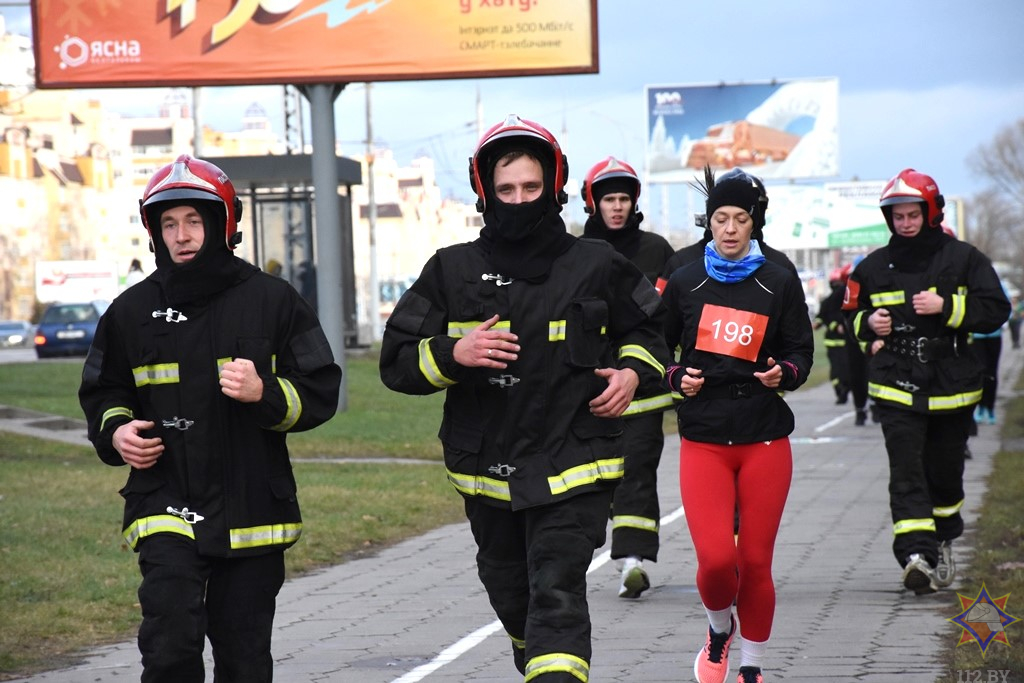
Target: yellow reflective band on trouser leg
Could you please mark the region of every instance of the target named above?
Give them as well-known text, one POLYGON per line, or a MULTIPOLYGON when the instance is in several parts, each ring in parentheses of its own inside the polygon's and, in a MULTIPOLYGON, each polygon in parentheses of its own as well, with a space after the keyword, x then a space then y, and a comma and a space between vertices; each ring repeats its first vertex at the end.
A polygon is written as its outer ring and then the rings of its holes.
POLYGON ((526 672, 524 683, 528 682, 542 675, 552 673, 568 673, 584 683, 588 682, 589 674, 589 664, 581 658, 567 653, 551 653, 532 658, 526 665, 526 672))
POLYGON ((925 519, 912 519, 900 520, 895 523, 893 529, 894 535, 897 535, 916 532, 929 532, 934 533, 936 530, 935 520, 931 518, 925 519))
POLYGON ((960 512, 964 503, 963 498, 952 506, 934 507, 932 512, 934 517, 945 518, 953 517, 960 512))
POLYGON ((657 533, 659 529, 659 520, 637 516, 625 515, 614 515, 612 521, 612 526, 613 530, 624 528, 632 528, 657 533))

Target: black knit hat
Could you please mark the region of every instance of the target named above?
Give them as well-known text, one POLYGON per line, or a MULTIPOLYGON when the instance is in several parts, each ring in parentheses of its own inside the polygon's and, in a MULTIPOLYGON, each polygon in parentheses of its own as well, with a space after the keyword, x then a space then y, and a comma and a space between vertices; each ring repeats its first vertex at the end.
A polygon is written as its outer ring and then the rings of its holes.
POLYGON ((755 237, 759 236, 765 224, 765 213, 768 203, 768 198, 763 185, 760 179, 737 168, 731 170, 716 179, 710 168, 705 166, 705 181, 694 186, 707 196, 706 205, 706 216, 708 223, 716 210, 724 206, 734 206, 745 210, 753 218, 755 237))
POLYGON ((706 203, 706 213, 709 218, 714 214, 716 210, 724 206, 733 206, 745 210, 752 218, 756 219, 758 213, 757 209, 761 193, 755 184, 750 181, 749 176, 743 177, 720 177, 709 191, 706 203))

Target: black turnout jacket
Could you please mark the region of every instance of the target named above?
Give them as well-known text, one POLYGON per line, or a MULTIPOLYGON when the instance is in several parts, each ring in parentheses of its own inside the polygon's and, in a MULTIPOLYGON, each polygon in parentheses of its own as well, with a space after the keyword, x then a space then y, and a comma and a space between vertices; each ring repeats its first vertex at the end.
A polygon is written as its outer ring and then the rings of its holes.
POLYGON ((226 557, 261 554, 286 548, 298 540, 302 527, 295 482, 285 442, 287 433, 311 429, 332 418, 336 411, 341 373, 314 312, 288 283, 244 263, 239 266, 240 277, 230 286, 198 302, 169 306, 155 273, 118 296, 102 317, 84 367, 79 397, 89 425, 89 436, 101 460, 110 465, 125 465, 111 441, 117 427, 133 419, 152 420, 156 426, 145 435, 162 437, 165 450, 153 467, 142 470, 132 469, 121 493, 125 500, 124 535, 133 549, 150 534, 175 533, 195 540, 201 554, 226 557), (257 403, 241 403, 221 393, 218 375, 223 364, 237 357, 252 360, 264 384, 263 398, 257 403))
POLYGON ((537 506, 617 483, 625 472, 621 420, 592 416, 587 404, 607 387, 607 382, 593 373, 596 368, 632 368, 639 376, 642 389, 658 388, 669 356, 660 331, 664 309, 656 290, 640 271, 603 240, 578 239, 554 261, 548 277, 541 282, 507 279, 490 266, 481 240, 440 249, 426 264, 419 278, 400 300, 385 327, 380 363, 381 378, 390 389, 413 395, 447 390, 440 433, 449 481, 463 496, 477 496, 489 504, 516 509, 537 506), (501 317, 497 326, 518 335, 519 358, 502 371, 461 366, 452 357, 455 342, 496 313, 501 317))

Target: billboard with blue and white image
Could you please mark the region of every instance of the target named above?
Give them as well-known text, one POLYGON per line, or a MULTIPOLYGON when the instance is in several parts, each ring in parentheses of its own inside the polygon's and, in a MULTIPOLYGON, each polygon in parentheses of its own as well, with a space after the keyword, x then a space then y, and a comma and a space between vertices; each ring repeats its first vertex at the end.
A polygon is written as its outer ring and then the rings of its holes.
POLYGON ((691 182, 706 163, 719 170, 739 167, 765 179, 833 178, 839 175, 838 150, 838 78, 815 78, 743 84, 683 85, 646 86, 648 183, 691 182))

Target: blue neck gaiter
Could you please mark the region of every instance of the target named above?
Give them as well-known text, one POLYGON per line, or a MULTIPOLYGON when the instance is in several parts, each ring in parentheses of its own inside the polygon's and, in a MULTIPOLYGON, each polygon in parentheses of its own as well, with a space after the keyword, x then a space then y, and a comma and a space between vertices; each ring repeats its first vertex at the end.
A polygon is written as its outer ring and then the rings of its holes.
POLYGON ((733 283, 743 281, 761 266, 766 260, 757 241, 752 239, 750 243, 750 248, 747 254, 739 260, 730 260, 722 257, 715 249, 713 240, 705 245, 704 263, 707 274, 717 281, 725 283, 733 283))

